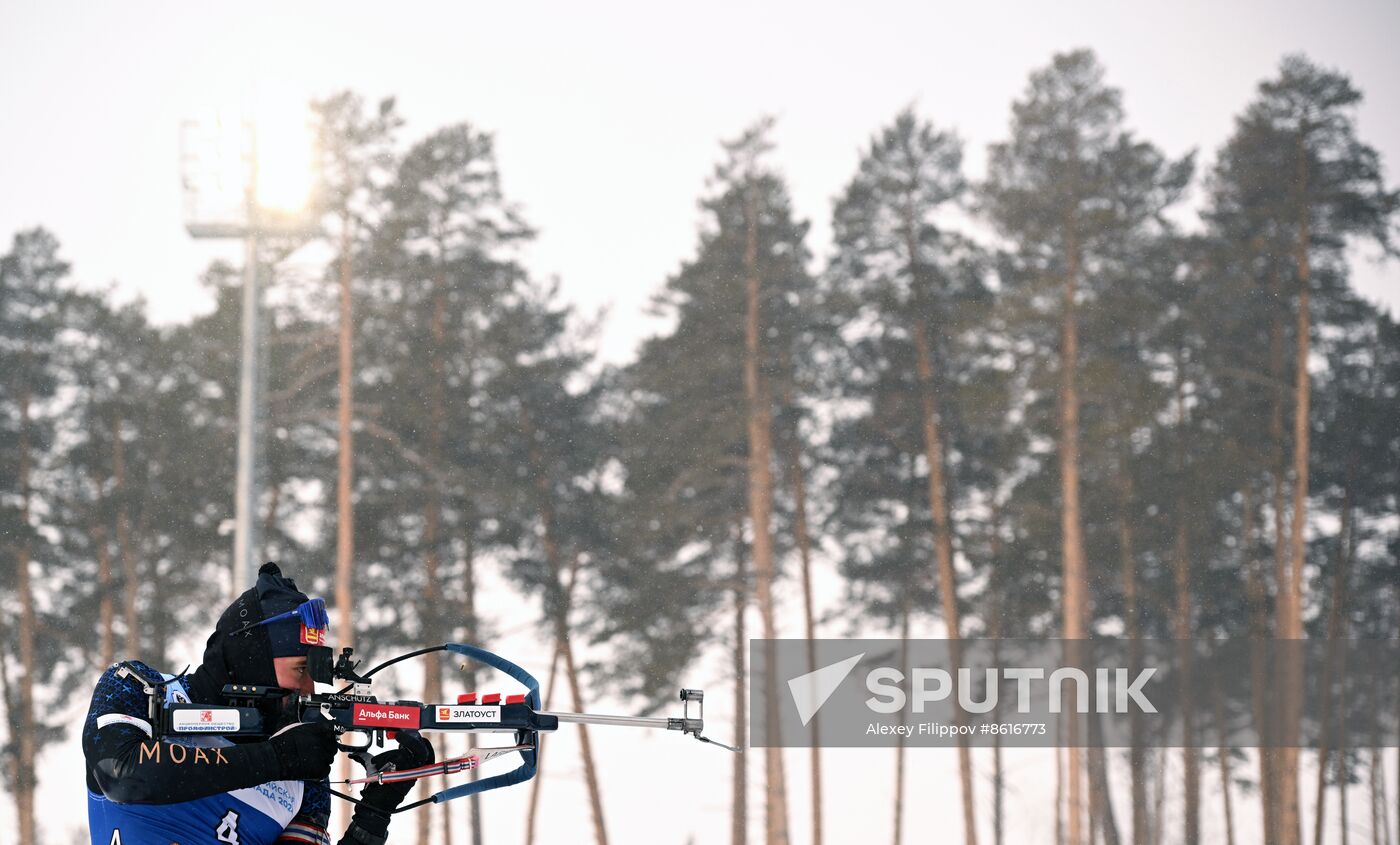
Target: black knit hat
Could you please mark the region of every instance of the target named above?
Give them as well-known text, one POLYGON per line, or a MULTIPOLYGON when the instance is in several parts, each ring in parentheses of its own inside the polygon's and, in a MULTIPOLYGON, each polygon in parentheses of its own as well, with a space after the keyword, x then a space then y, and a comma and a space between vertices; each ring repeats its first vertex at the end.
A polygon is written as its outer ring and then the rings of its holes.
MULTIPOLYGON (((222 687, 230 683, 277 686, 273 656, 285 651, 286 634, 281 628, 291 629, 299 624, 288 621, 241 630, 248 625, 294 609, 308 599, 289 578, 284 578, 277 564, 269 562, 260 568, 255 586, 242 594, 221 614, 214 631, 207 640, 202 663, 191 678, 191 692, 197 701, 205 703, 222 703, 222 687), (280 647, 274 650, 274 640, 280 647)), ((297 638, 297 630, 290 637, 297 638)))

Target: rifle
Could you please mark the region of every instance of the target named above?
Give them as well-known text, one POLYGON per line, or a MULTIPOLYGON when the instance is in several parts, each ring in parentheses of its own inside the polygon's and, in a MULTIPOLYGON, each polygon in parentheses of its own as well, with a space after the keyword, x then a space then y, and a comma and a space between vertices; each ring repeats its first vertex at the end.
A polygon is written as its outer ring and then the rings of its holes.
MULTIPOLYGON (((522 763, 511 771, 441 790, 422 800, 398 807, 398 813, 426 804, 447 801, 529 781, 536 775, 541 735, 557 730, 561 722, 672 730, 740 754, 741 750, 704 736, 704 690, 680 689, 681 717, 637 717, 546 711, 541 710, 539 683, 528 671, 500 656, 470 644, 448 643, 400 654, 361 674, 351 648, 343 647, 337 659, 330 647, 313 645, 308 654, 308 669, 315 683, 332 685, 341 680, 346 684, 336 692, 299 695, 293 706, 297 723, 328 721, 334 724, 340 749, 365 767, 365 777, 335 782, 339 785, 399 782, 468 771, 496 758, 518 752, 522 763), (454 653, 505 673, 526 687, 526 693, 513 695, 461 695, 455 703, 427 703, 410 700, 381 701, 370 692, 373 675, 398 662, 442 651, 454 653), (395 730, 441 731, 511 734, 513 744, 469 749, 465 755, 409 770, 377 770, 368 749, 383 742, 395 730), (362 735, 363 742, 349 742, 353 735, 362 735)), ((228 705, 166 703, 162 687, 169 681, 153 681, 125 663, 119 673, 141 681, 150 700, 150 720, 159 738, 200 735, 267 738, 260 703, 292 696, 294 691, 272 686, 229 684, 222 689, 228 705)), ((354 797, 332 789, 332 794, 357 804, 354 797)))

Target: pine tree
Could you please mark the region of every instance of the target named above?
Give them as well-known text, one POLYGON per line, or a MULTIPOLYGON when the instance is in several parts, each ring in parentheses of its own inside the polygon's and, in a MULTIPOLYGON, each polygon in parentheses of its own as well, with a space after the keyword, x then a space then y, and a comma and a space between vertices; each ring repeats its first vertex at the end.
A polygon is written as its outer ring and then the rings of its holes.
POLYGON ((779 734, 776 667, 776 609, 773 594, 776 567, 771 524, 774 493, 773 485, 772 422, 774 401, 765 367, 765 338, 770 317, 762 312, 767 288, 780 287, 782 280, 772 278, 773 274, 791 272, 790 267, 767 267, 773 255, 760 244, 761 217, 772 212, 762 206, 763 182, 773 180, 761 158, 770 150, 771 119, 763 119, 726 147, 731 158, 721 168, 720 178, 733 184, 740 194, 744 235, 743 266, 745 283, 744 380, 747 421, 749 518, 757 600, 765 646, 765 658, 769 671, 765 672, 764 709, 769 742, 765 752, 765 841, 771 845, 788 845, 788 826, 785 770, 779 734))
MULTIPOLYGON (((153 399, 150 341, 155 339, 137 305, 115 312, 97 297, 85 297, 70 303, 70 327, 84 334, 83 342, 71 344, 64 364, 81 390, 81 399, 67 419, 76 423, 74 434, 82 439, 67 452, 63 463, 91 488, 85 503, 72 496, 63 503, 76 531, 88 536, 100 567, 101 668, 111 664, 116 655, 116 593, 120 592, 124 657, 144 657, 159 666, 156 649, 146 650, 139 638, 143 628, 139 613, 140 563, 145 558, 143 506, 156 498, 144 489, 144 471, 150 464, 138 453, 144 445, 145 424, 153 399), (137 348, 144 340, 149 348, 137 348)), ((82 489, 77 482, 70 489, 82 489)))
MULTIPOLYGON (((338 290, 336 416, 336 491, 334 595, 342 647, 355 645, 352 608, 354 589, 354 514, 355 460, 353 427, 354 411, 354 301, 357 257, 363 263, 368 234, 382 205, 385 185, 392 175, 394 134, 401 124, 392 99, 381 100, 370 114, 362 98, 347 90, 311 104, 316 121, 320 184, 318 194, 322 215, 335 228, 327 237, 335 242, 336 260, 328 270, 338 290)), ((474 843, 480 845, 480 825, 473 811, 474 843)), ((348 761, 342 761, 340 779, 348 778, 348 761)), ((473 797, 473 809, 480 805, 473 797)))
MULTIPOLYGON (((491 507, 492 485, 479 475, 481 412, 472 401, 492 363, 482 352, 482 332, 495 321, 498 305, 508 299, 524 277, 515 257, 516 247, 532 235, 502 191, 491 136, 463 123, 438 130, 412 146, 399 161, 367 263, 371 271, 359 334, 376 340, 365 352, 364 428, 385 447, 361 502, 370 549, 421 562, 410 605, 416 610, 416 639, 441 643, 447 632, 443 588, 448 571, 462 570, 463 595, 450 597, 467 607, 467 630, 478 643, 483 639, 472 602, 478 527, 491 507)), ((441 663, 429 662, 423 694, 430 701, 441 694, 441 663)), ((427 845, 428 815, 420 816, 419 842, 427 845)), ((379 583, 392 595, 395 586, 379 583)))
MULTIPOLYGON (((641 510, 635 523, 628 528, 631 568, 609 567, 604 575, 617 617, 626 622, 607 629, 631 655, 641 642, 654 651, 643 665, 659 667, 646 674, 665 679, 686 664, 701 643, 697 618, 712 610, 718 594, 733 593, 737 627, 741 629, 749 590, 744 559, 734 553, 747 522, 755 591, 765 638, 771 639, 775 625, 772 590, 777 556, 773 547, 772 417, 788 391, 794 328, 802 322, 792 316, 812 286, 806 271, 805 224, 794 221, 784 182, 766 162, 771 121, 763 119, 729 144, 702 207, 706 215, 697 256, 668 281, 657 308, 677 320, 673 332, 646 341, 637 360, 619 379, 629 418, 620 435, 627 475, 625 498, 641 510), (697 592, 695 581, 712 585, 697 592)), ((780 748, 766 752, 767 841, 786 841, 786 804, 780 748)), ((732 835, 736 844, 746 837, 742 759, 736 760, 732 835)), ((742 649, 736 651, 736 707, 744 708, 742 649)))
MULTIPOLYGON (((545 624, 553 633, 557 663, 561 662, 574 711, 586 712, 575 635, 575 594, 580 593, 580 583, 591 576, 591 563, 610 554, 609 504, 600 484, 611 452, 608 432, 598 408, 601 392, 585 373, 592 360, 577 332, 570 309, 556 305, 558 286, 531 285, 525 286, 500 310, 484 341, 498 367, 483 388, 494 425, 486 439, 495 445, 489 457, 494 495, 508 503, 512 520, 526 527, 517 544, 511 572, 527 593, 540 596, 545 624)), ((589 731, 578 731, 596 844, 608 843, 600 780, 589 731)))
MULTIPOLYGON (((70 339, 61 358, 65 382, 74 389, 74 399, 63 415, 62 479, 51 517, 59 526, 63 553, 74 561, 98 559, 99 611, 102 667, 118 655, 114 624, 119 596, 122 617, 120 655, 165 665, 172 642, 187 623, 198 626, 209 621, 180 608, 200 608, 210 601, 208 583, 218 583, 227 563, 227 545, 218 528, 230 505, 226 493, 232 478, 231 449, 221 449, 211 422, 232 412, 232 402, 223 408, 196 373, 199 363, 184 358, 183 331, 158 330, 146 321, 141 301, 117 309, 95 296, 72 296, 66 323, 70 339)), ((225 381, 218 396, 230 396, 234 384, 225 381)))
MULTIPOLYGON (((866 618, 878 620, 901 637, 900 661, 907 674, 907 643, 912 620, 932 616, 937 603, 937 569, 927 564, 935 553, 935 539, 926 527, 931 519, 927 496, 927 482, 915 468, 925 452, 919 405, 909 400, 915 384, 909 344, 894 362, 871 360, 889 352, 868 340, 852 344, 848 360, 872 376, 861 385, 868 390, 869 413, 836 424, 823 455, 829 464, 841 468, 831 486, 832 511, 827 522, 828 535, 849 552, 841 560, 841 573, 846 581, 848 596, 844 604, 866 618)), ((894 800, 894 842, 900 842, 904 821, 904 746, 897 746, 894 800)))
MULTIPOLYGON (((1281 198, 1284 185, 1277 177, 1279 167, 1263 126, 1237 124, 1236 132, 1221 151, 1209 179, 1210 201, 1203 215, 1209 226, 1212 246, 1207 274, 1216 278, 1211 298, 1216 306, 1200 316, 1216 340, 1206 348, 1207 365, 1232 391, 1227 429, 1235 464, 1246 474, 1241 484, 1243 547, 1250 551, 1249 572, 1251 637, 1268 636, 1275 629, 1266 605, 1271 594, 1279 602, 1287 552, 1285 495, 1286 489, 1284 412, 1286 400, 1286 311, 1281 286, 1288 252, 1286 235, 1266 211, 1281 198), (1272 515, 1271 524, 1255 530, 1255 513, 1272 515), (1259 437, 1259 420, 1267 420, 1267 437, 1259 437), (1267 495, 1255 479, 1268 475, 1267 495), (1269 538, 1268 543, 1254 543, 1253 534, 1269 538), (1266 567, 1262 555, 1267 551, 1272 559, 1266 567)), ((1258 758, 1262 819, 1266 845, 1278 843, 1277 751, 1261 747, 1258 758)), ((1272 735, 1273 709, 1256 697, 1254 721, 1261 734, 1272 735)), ((1253 666, 1256 688, 1262 689, 1266 666, 1253 666)))
MULTIPOLYGON (((1135 140, 1124 128, 1120 92, 1104 84, 1102 68, 1089 50, 1057 55, 1048 68, 1034 73, 1024 98, 1014 104, 1010 139, 990 149, 987 181, 981 192, 985 210, 1002 235, 1015 245, 1023 297, 1030 303, 1032 321, 1052 319, 1058 323, 1058 340, 1052 344, 1058 411, 1055 425, 1058 451, 1063 617, 1061 635, 1074 641, 1087 636, 1090 616, 1080 482, 1081 459, 1080 309, 1102 290, 1101 263, 1112 259, 1119 241, 1126 234, 1151 225, 1161 210, 1177 198, 1190 175, 1190 161, 1170 163, 1149 144, 1135 140)), ((1077 721, 1069 720, 1068 845, 1082 845, 1084 808, 1077 721)))
POLYGON ((13 677, 7 663, 0 667, 0 682, 6 710, 5 778, 13 790, 20 842, 39 842, 35 806, 38 754, 47 736, 36 694, 54 667, 47 649, 40 644, 42 622, 33 569, 47 557, 46 541, 39 531, 40 508, 37 483, 54 424, 46 406, 58 385, 53 360, 58 338, 63 297, 60 285, 70 268, 60 257, 58 239, 41 228, 16 233, 9 252, 0 257, 0 410, 0 538, 0 556, 7 563, 0 576, 19 613, 12 633, 8 621, 0 652, 18 661, 18 679, 13 677))
MULTIPOLYGON (((913 345, 902 354, 884 351, 882 364, 889 366, 891 358, 904 357, 914 373, 902 379, 918 398, 917 406, 907 410, 918 417, 927 472, 926 492, 933 533, 934 566, 952 660, 959 661, 962 628, 954 560, 954 529, 952 517, 947 413, 950 388, 961 375, 947 370, 955 365, 950 350, 973 303, 986 298, 974 250, 940 222, 959 201, 967 188, 961 172, 961 145, 953 135, 941 132, 906 109, 875 138, 834 212, 837 250, 832 273, 846 300, 854 304, 851 323, 873 322, 876 345, 913 345)), ((974 785, 969 742, 959 737, 959 757, 965 842, 977 843, 974 785)))
MULTIPOLYGON (((1387 430, 1397 427, 1385 418, 1385 402, 1381 398, 1377 379, 1384 369, 1384 320, 1367 304, 1355 299, 1349 303, 1356 316, 1347 329, 1320 343, 1329 365, 1314 388, 1314 425, 1317 435, 1311 458, 1310 482, 1321 509, 1340 515, 1336 534, 1312 540, 1309 557, 1322 561, 1314 589, 1327 610, 1316 617, 1310 635, 1343 642, 1351 635, 1352 585, 1356 578, 1357 560, 1358 537, 1372 509, 1383 502, 1399 480, 1392 466, 1376 463, 1368 457, 1385 453, 1387 430)), ((1327 787, 1329 777, 1336 779, 1339 753, 1332 738, 1337 737, 1338 709, 1345 719, 1348 702, 1335 700, 1333 684, 1345 676, 1346 667, 1330 661, 1323 667, 1320 737, 1314 796, 1312 842, 1322 844, 1327 816, 1327 787)))
POLYGON ((357 252, 363 255, 368 227, 373 224, 393 162, 392 146, 394 132, 401 124, 392 99, 383 99, 369 115, 361 97, 347 91, 311 104, 317 119, 322 187, 320 193, 325 215, 335 220, 337 253, 334 269, 338 289, 336 427, 337 438, 335 603, 338 609, 338 625, 344 646, 354 646, 351 608, 354 577, 354 458, 353 435, 354 372, 353 361, 354 327, 353 293, 357 252))
MULTIPOLYGON (((1312 380, 1308 371, 1317 312, 1324 315, 1345 286, 1341 249, 1356 236, 1372 239, 1390 251, 1390 229, 1400 196, 1384 188, 1377 152, 1358 140, 1353 110, 1362 96, 1344 75, 1322 69, 1300 56, 1285 58, 1278 77, 1261 84, 1258 96, 1238 122, 1216 181, 1223 211, 1216 218, 1236 232, 1254 230, 1259 244, 1280 256, 1269 269, 1272 292, 1288 308, 1271 322, 1271 374, 1278 384, 1272 427, 1280 463, 1275 471, 1274 494, 1277 597, 1275 635, 1281 639, 1302 639, 1310 454, 1312 380), (1291 471, 1283 466, 1284 360, 1283 344, 1289 315, 1293 322, 1291 471), (1283 479, 1291 475, 1292 501, 1288 535, 1283 534, 1283 479)), ((1278 752, 1271 800, 1276 803, 1276 842, 1295 845, 1301 838, 1298 798, 1298 753, 1286 746, 1278 752)), ((1297 733, 1301 705, 1290 696, 1283 702, 1279 719, 1283 738, 1297 733)))

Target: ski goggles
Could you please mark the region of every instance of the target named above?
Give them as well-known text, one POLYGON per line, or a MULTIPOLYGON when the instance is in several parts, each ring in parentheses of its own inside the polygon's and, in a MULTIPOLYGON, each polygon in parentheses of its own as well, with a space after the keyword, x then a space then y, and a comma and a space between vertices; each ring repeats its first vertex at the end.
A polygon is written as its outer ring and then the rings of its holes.
POLYGON ((323 631, 329 628, 329 616, 324 598, 312 598, 292 610, 272 616, 257 622, 250 623, 230 633, 231 636, 243 633, 254 628, 289 619, 299 619, 305 629, 323 631))

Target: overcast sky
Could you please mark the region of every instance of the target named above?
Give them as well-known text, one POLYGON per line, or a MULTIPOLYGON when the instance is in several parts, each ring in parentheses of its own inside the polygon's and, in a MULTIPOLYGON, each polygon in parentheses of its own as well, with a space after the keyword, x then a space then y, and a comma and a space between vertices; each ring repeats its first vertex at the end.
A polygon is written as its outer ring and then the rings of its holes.
MULTIPOLYGON (((589 309, 612 304, 602 341, 609 359, 625 359, 646 327, 641 306, 695 246, 696 199, 718 155, 718 144, 764 112, 778 115, 776 160, 789 179, 798 212, 814 222, 810 246, 820 258, 827 252, 831 200, 848 179, 867 138, 907 103, 965 138, 970 175, 981 176, 986 146, 1007 133, 1010 104, 1054 52, 1085 46, 1095 49, 1124 98, 1131 126, 1175 156, 1196 148, 1207 161, 1230 132, 1232 120, 1284 54, 1295 50, 1348 73, 1367 95, 1358 118, 1362 137, 1382 151, 1392 185, 1400 164, 1400 4, 1392 0, 1201 2, 765 3, 714 0, 706 3, 451 3, 241 2, 232 4, 0 2, 0 239, 35 224, 55 231, 83 284, 116 283, 125 296, 144 293, 156 320, 177 321, 209 305, 194 280, 213 255, 238 253, 187 237, 182 227, 177 158, 180 120, 238 102, 250 89, 266 100, 299 101, 349 87, 371 98, 395 95, 409 121, 405 142, 462 119, 495 134, 505 189, 542 233, 528 255, 532 269, 561 277, 565 297, 589 309)), ((646 800, 628 802, 625 770, 608 776, 609 810, 623 841, 708 842, 727 828, 727 758, 703 748, 687 787, 687 768, 654 744, 605 750, 614 767, 662 764, 665 777, 643 773, 646 800), (658 813, 675 826, 658 836, 658 813)), ((846 760, 862 774, 847 798, 876 801, 878 816, 831 822, 837 833, 886 835, 889 754, 846 760)), ((911 757, 918 769, 911 789, 938 796, 911 806, 912 825, 928 825, 952 809, 950 754, 911 757)), ((1400 266, 1358 266, 1357 283, 1373 298, 1400 307, 1400 266)), ((576 780, 559 786, 561 832, 586 818, 576 780)), ((1025 817, 1045 823, 1016 841, 1051 842, 1048 802, 1025 817)), ((793 811, 795 830, 805 831, 805 809, 793 811)), ((515 809, 515 796, 493 805, 515 809)))
MULTIPOLYGON (((0 25, 0 238, 39 223, 57 233, 80 281, 146 293, 156 320, 175 321, 209 304, 193 281, 212 256, 238 252, 184 234, 178 174, 179 122, 217 107, 233 108, 248 96, 286 104, 348 87, 372 98, 395 95, 409 121, 405 141, 462 119, 496 134, 505 189, 542 233, 528 256, 535 271, 561 277, 565 296, 588 309, 612 305, 602 341, 609 359, 625 358, 643 331, 640 307, 695 246, 696 199, 718 155, 718 139, 732 136, 762 112, 778 115, 776 160, 788 176, 798 212, 814 222, 810 246, 820 259, 828 251, 830 202, 852 174, 861 145, 899 109, 911 102, 939 125, 953 127, 966 139, 968 171, 981 175, 987 146, 1007 133, 1010 103, 1054 52, 1086 45, 1096 50, 1124 97, 1131 126, 1175 156, 1196 148, 1207 161, 1230 132, 1232 119, 1286 52, 1298 50, 1350 74, 1367 95, 1359 119, 1362 137, 1382 151, 1393 181, 1400 157, 1400 68, 1392 42, 1400 30, 1400 2, 1270 2, 867 4, 713 2, 662 13, 656 3, 497 4, 347 3, 111 4, 3 2, 0 25)), ((1356 280, 1369 295, 1400 305, 1400 267, 1361 264, 1356 280)))

